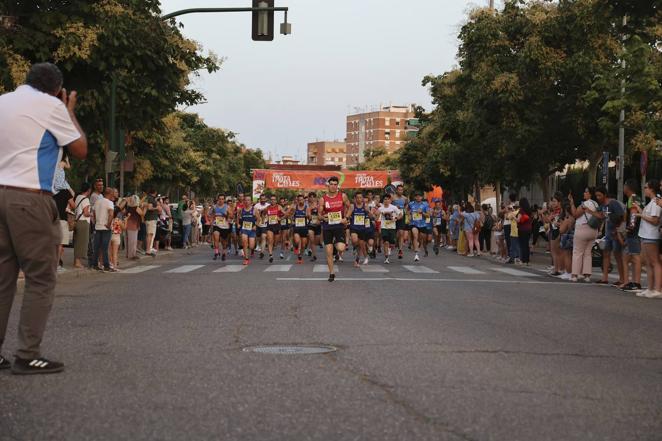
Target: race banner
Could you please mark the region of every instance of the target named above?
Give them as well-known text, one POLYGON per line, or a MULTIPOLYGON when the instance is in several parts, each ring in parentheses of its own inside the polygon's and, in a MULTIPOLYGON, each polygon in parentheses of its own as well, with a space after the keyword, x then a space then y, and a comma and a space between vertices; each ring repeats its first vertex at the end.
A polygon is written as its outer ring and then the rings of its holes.
POLYGON ((330 177, 335 176, 339 179, 339 187, 343 189, 367 189, 382 188, 388 185, 389 171, 308 171, 290 170, 254 170, 254 187, 263 187, 263 189, 320 190, 327 189, 327 181, 330 177))

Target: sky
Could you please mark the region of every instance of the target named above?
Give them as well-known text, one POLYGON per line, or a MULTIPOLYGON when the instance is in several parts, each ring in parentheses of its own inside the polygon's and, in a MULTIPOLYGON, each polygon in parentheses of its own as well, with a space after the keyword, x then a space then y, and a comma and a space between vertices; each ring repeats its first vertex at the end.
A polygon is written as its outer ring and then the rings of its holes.
MULTIPOLYGON (((183 110, 198 113, 208 125, 236 132, 239 141, 251 148, 260 148, 275 161, 287 154, 305 161, 307 143, 319 140, 344 140, 346 116, 358 109, 368 109, 381 105, 403 105, 415 103, 431 110, 429 91, 420 84, 424 76, 430 74, 438 75, 456 66, 457 34, 472 7, 487 6, 488 0, 276 0, 276 6, 289 6, 288 22, 292 24, 292 35, 277 34, 272 42, 252 42, 251 37, 251 13, 193 14, 178 17, 184 36, 200 43, 204 50, 225 58, 220 70, 212 74, 204 73, 193 80, 193 87, 204 93, 207 102, 183 110)), ((194 7, 236 7, 251 6, 251 0, 161 0, 162 13, 194 7)), ((277 12, 275 18, 277 33, 284 13, 277 12)))

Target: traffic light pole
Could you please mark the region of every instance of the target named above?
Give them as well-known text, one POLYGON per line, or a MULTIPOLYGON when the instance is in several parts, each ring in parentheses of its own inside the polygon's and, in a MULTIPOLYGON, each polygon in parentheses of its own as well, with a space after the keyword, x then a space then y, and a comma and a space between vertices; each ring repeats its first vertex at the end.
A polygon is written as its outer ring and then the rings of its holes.
POLYGON ((161 17, 163 21, 174 17, 192 13, 212 13, 235 12, 275 12, 280 11, 285 12, 285 22, 287 22, 287 13, 289 9, 288 7, 271 7, 263 8, 241 7, 227 7, 223 8, 194 8, 181 10, 166 14, 161 17))

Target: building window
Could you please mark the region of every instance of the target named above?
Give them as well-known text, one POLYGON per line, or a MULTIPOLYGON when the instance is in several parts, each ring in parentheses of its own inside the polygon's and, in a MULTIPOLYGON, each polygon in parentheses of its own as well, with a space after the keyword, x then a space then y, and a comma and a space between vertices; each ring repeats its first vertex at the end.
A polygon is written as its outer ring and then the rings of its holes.
POLYGON ((385 126, 387 126, 387 128, 390 124, 390 118, 385 118, 385 126))
POLYGON ((399 126, 400 124, 400 119, 396 119, 396 126, 399 126))

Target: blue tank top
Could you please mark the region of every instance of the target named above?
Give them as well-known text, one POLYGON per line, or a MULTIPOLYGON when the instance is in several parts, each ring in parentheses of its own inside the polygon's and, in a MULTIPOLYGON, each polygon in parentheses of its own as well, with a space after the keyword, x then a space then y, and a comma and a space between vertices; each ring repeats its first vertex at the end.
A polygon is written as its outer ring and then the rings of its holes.
POLYGON ((249 210, 242 209, 241 218, 242 222, 241 229, 243 230, 247 230, 248 223, 250 223, 250 230, 254 229, 255 228, 256 218, 253 212, 253 209, 249 210))
POLYGON ((403 210, 405 205, 405 200, 404 198, 398 199, 393 198, 392 200, 392 204, 399 208, 401 210, 403 210))
POLYGON ((364 230, 365 226, 366 218, 368 218, 367 209, 366 211, 365 205, 362 207, 354 207, 351 217, 351 229, 356 230, 364 230))
POLYGON ((222 206, 224 207, 219 207, 215 205, 214 208, 214 216, 216 216, 227 217, 227 205, 222 206))
POLYGON ((307 222, 306 209, 304 206, 304 209, 301 209, 295 208, 294 217, 294 224, 295 228, 303 228, 307 226, 307 222))

